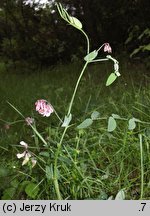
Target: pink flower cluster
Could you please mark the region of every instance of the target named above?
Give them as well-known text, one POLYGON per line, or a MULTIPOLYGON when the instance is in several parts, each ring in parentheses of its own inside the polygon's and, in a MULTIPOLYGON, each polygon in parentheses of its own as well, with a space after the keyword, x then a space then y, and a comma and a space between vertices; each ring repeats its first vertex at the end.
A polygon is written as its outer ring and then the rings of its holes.
POLYGON ((39 114, 41 114, 43 116, 49 117, 51 114, 52 113, 54 112, 54 109, 51 104, 46 101, 47 100, 41 99, 39 100, 37 100, 36 104, 35 102, 36 110, 37 112, 38 110, 39 114))
POLYGON ((105 43, 104 46, 104 52, 106 52, 111 53, 112 51, 112 49, 109 43, 105 43))

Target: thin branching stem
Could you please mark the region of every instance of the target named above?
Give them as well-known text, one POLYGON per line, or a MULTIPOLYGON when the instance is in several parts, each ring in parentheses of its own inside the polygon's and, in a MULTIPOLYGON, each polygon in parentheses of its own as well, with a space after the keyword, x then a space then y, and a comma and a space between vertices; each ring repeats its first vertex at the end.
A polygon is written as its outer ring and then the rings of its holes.
POLYGON ((83 75, 86 68, 88 64, 88 62, 86 62, 82 70, 78 79, 75 87, 74 90, 70 103, 68 110, 67 116, 69 116, 71 112, 72 107, 75 97, 79 84, 83 75))
POLYGON ((89 54, 90 50, 90 45, 89 38, 85 32, 81 29, 79 30, 85 35, 87 42, 87 54, 89 54))

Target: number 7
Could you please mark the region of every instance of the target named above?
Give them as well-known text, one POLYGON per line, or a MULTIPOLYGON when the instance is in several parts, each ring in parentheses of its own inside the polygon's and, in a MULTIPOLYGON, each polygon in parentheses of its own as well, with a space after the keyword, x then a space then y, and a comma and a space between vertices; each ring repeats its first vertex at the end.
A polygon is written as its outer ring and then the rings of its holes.
POLYGON ((146 203, 140 203, 143 205, 142 210, 143 212, 146 205, 146 203))

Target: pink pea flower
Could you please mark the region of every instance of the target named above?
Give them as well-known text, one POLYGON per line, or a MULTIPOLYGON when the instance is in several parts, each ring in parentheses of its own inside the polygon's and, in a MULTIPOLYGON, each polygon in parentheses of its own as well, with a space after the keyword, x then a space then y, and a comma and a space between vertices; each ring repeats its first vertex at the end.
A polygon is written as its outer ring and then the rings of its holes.
POLYGON ((112 51, 112 49, 109 43, 105 43, 104 46, 104 52, 106 52, 111 53, 112 51))
POLYGON ((36 108, 36 111, 38 111, 40 115, 41 114, 43 116, 49 117, 51 114, 52 113, 54 112, 54 109, 51 104, 46 101, 47 100, 41 99, 39 100, 37 100, 35 104, 36 108))

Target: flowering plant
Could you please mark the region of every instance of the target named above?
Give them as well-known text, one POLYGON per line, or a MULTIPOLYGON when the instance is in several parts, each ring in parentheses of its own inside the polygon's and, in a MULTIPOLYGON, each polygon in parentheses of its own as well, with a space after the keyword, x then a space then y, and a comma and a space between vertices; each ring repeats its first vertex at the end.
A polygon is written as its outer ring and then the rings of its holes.
MULTIPOLYGON (((97 50, 91 51, 90 50, 90 46, 89 39, 87 35, 82 28, 82 23, 75 17, 69 15, 67 11, 63 8, 61 4, 56 4, 60 15, 64 20, 72 26, 77 29, 85 36, 87 43, 86 56, 85 54, 84 60, 84 64, 75 86, 68 108, 67 112, 63 119, 63 120, 60 118, 53 106, 47 100, 43 99, 38 99, 35 104, 35 109, 38 113, 44 117, 49 117, 52 113, 56 114, 63 129, 63 131, 59 141, 57 143, 57 147, 56 152, 52 151, 53 156, 54 154, 54 159, 52 171, 54 187, 56 192, 57 196, 58 199, 62 199, 62 194, 61 196, 59 181, 58 172, 58 160, 61 153, 63 141, 69 127, 71 127, 70 123, 72 119, 72 109, 74 102, 75 97, 82 77, 88 65, 94 62, 109 61, 109 60, 113 62, 114 66, 114 72, 110 74, 106 82, 106 86, 108 86, 112 84, 120 75, 119 70, 119 62, 114 58, 110 55, 111 52, 112 54, 112 49, 109 43, 103 43, 97 50), (108 53, 110 54, 105 56, 107 57, 105 58, 97 58, 99 53, 99 52, 103 47, 103 51, 108 53)), ((35 128, 35 123, 34 119, 29 117, 25 118, 13 105, 9 103, 25 120, 26 124, 32 128, 34 132, 43 143, 46 149, 50 148, 46 140, 41 133, 38 132, 36 126, 35 128)), ((23 153, 19 153, 17 154, 17 158, 22 158, 24 159, 22 163, 22 165, 24 165, 28 163, 31 157, 32 167, 36 164, 36 161, 38 165, 38 155, 36 160, 34 159, 28 149, 28 145, 23 141, 19 142, 25 149, 23 153)), ((99 115, 100 114, 96 111, 92 113, 91 118, 88 118, 77 127, 78 129, 82 129, 87 127, 92 124, 94 120, 98 119, 99 115)), ((47 165, 45 169, 46 174, 49 175, 49 168, 47 165)), ((47 157, 48 157, 48 154, 44 153, 47 157)), ((39 150, 39 147, 37 143, 37 147, 39 150)))

